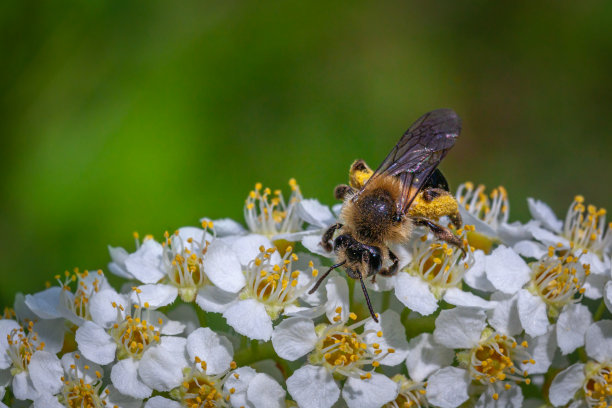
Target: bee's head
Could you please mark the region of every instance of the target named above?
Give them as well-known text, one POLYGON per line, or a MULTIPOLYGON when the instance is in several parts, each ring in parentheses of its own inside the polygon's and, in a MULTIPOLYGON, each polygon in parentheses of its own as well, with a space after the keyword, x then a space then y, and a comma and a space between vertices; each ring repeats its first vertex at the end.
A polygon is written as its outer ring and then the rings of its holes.
POLYGON ((346 260, 345 266, 347 273, 351 278, 358 279, 361 273, 363 277, 375 274, 380 270, 382 263, 381 253, 379 248, 361 243, 353 238, 350 234, 344 234, 337 237, 334 242, 334 251, 337 253, 339 260, 346 260))

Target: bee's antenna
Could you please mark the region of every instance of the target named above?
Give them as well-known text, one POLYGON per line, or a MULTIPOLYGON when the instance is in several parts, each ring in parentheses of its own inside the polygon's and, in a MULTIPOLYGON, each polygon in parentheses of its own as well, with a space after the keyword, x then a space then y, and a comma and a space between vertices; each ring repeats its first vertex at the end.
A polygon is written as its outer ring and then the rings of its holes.
POLYGON ((312 289, 309 290, 308 294, 311 294, 315 292, 318 288, 324 279, 328 276, 331 271, 340 266, 341 266, 346 263, 346 259, 344 261, 339 263, 332 266, 326 271, 324 275, 320 277, 312 289))
POLYGON ((369 311, 374 321, 378 323, 379 321, 374 312, 371 304, 367 290, 365 286, 363 278, 360 272, 359 276, 361 284, 362 289, 365 296, 365 297, 369 311))

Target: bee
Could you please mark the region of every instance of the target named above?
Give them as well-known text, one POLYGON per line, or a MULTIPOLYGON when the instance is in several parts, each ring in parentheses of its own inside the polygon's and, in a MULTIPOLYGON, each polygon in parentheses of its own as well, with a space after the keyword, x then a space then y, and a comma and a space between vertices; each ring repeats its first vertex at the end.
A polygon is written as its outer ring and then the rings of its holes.
POLYGON ((455 142, 461 130, 461 120, 452 109, 439 109, 424 114, 407 130, 374 173, 363 160, 357 160, 352 164, 350 172, 350 185, 338 185, 335 190, 335 197, 344 201, 338 223, 329 227, 323 235, 320 244, 326 251, 334 251, 338 262, 330 267, 320 278, 308 293, 313 294, 331 271, 342 266, 350 278, 359 279, 372 318, 378 322, 378 318, 374 312, 363 280, 371 276, 374 283, 377 274, 391 276, 397 273, 399 259, 390 249, 390 245, 406 243, 417 225, 429 228, 435 237, 463 249, 463 241, 448 228, 434 222, 445 214, 458 229, 462 225, 456 200, 449 192, 448 183, 437 167, 455 142), (338 231, 332 245, 331 240, 338 231))

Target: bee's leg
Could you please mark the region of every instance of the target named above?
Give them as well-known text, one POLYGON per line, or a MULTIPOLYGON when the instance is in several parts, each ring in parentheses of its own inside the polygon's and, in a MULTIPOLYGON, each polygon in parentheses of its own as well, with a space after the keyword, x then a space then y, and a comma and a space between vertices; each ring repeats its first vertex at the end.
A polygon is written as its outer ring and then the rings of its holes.
POLYGON ((343 226, 343 224, 337 223, 329 227, 323 235, 320 244, 323 248, 325 251, 330 252, 332 251, 333 247, 330 241, 331 241, 332 238, 335 231, 343 226))
POLYGON ((451 244, 462 250, 464 257, 466 254, 462 239, 454 234, 447 228, 439 225, 432 221, 425 218, 416 217, 412 219, 416 225, 426 226, 431 230, 435 237, 441 240, 451 244))
POLYGON ((459 212, 457 211, 456 213, 449 216, 450 219, 455 228, 460 229, 463 225, 462 218, 459 212))
POLYGON ((354 194, 355 190, 351 187, 345 184, 341 184, 337 186, 336 187, 334 191, 334 195, 337 200, 344 200, 345 197, 349 194, 354 194))
POLYGON ((382 276, 386 276, 386 277, 395 275, 397 273, 399 260, 395 254, 390 250, 388 250, 388 253, 390 258, 392 262, 392 265, 388 268, 382 268, 379 272, 382 276))

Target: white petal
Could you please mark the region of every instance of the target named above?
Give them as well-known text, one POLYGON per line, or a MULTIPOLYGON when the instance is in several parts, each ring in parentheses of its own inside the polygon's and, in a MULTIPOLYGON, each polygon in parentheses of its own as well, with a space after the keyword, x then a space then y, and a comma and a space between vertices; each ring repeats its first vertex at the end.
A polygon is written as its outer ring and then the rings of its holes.
POLYGON ((470 307, 474 307, 484 309, 491 309, 496 308, 497 304, 486 300, 469 292, 462 291, 458 288, 450 288, 446 290, 443 296, 444 301, 450 304, 457 306, 470 307))
MULTIPOLYGON (((47 394, 43 394, 38 396, 38 398, 34 399, 33 403, 31 408, 65 408, 65 406, 58 401, 58 397, 53 395, 47 394)), ((1 402, 0 402, 0 408, 8 407, 1 402)))
POLYGON ((612 311, 612 281, 608 281, 605 286, 604 289, 604 294, 603 299, 608 309, 608 311, 612 311))
POLYGON ((465 370, 454 367, 445 367, 431 375, 427 382, 426 393, 429 403, 444 408, 453 408, 457 407, 467 400, 468 396, 467 392, 470 381, 469 375, 465 370))
POLYGON ((348 285, 346 279, 336 275, 329 277, 325 286, 327 294, 327 301, 325 306, 327 318, 330 322, 334 322, 334 318, 338 313, 336 312, 337 308, 341 308, 341 312, 340 314, 342 322, 346 322, 348 319, 350 311, 349 300, 349 294, 348 285))
POLYGON ((551 327, 545 334, 534 338, 529 337, 526 339, 528 342, 528 351, 535 362, 535 364, 521 364, 521 369, 528 372, 530 375, 535 374, 543 374, 547 372, 552 362, 557 346, 554 328, 551 327))
POLYGON ((38 393, 33 385, 30 377, 27 371, 23 371, 14 375, 11 386, 13 393, 17 399, 22 400, 30 399, 38 397, 38 393))
POLYGON ((160 396, 154 396, 146 401, 144 408, 182 408, 182 406, 179 402, 160 396))
POLYGON ((459 307, 442 311, 435 322, 434 339, 440 344, 452 349, 457 348, 470 348, 477 344, 480 338, 482 332, 486 326, 486 316, 484 311, 471 308, 466 308, 459 307))
POLYGON ((253 339, 266 341, 270 339, 273 330, 271 318, 266 311, 264 305, 253 299, 248 299, 239 301, 230 306, 223 314, 226 319, 228 324, 234 328, 239 333, 253 339))
POLYGON ((190 240, 197 243, 201 243, 205 241, 211 242, 213 239, 212 235, 206 231, 202 228, 188 226, 179 228, 178 233, 180 240, 189 249, 193 249, 194 245, 189 243, 190 240))
POLYGON ((28 368, 32 382, 37 391, 52 394, 58 393, 62 387, 62 382, 61 377, 63 376, 64 372, 59 359, 56 355, 45 351, 36 351, 32 356, 28 368))
POLYGON ((150 387, 158 391, 169 391, 181 384, 183 377, 183 369, 189 365, 184 354, 186 339, 177 337, 164 336, 161 340, 161 344, 150 348, 144 353, 139 365, 138 370, 141 380, 150 387))
POLYGON ((314 322, 311 319, 297 317, 284 320, 276 326, 272 335, 272 344, 276 353, 282 358, 289 361, 294 361, 312 350, 313 350, 318 338, 315 332, 314 322))
POLYGON ((535 239, 541 242, 548 247, 549 246, 555 246, 560 243, 564 247, 569 247, 569 241, 561 236, 556 235, 548 230, 547 230, 534 225, 527 227, 535 239))
POLYGON ((443 367, 451 365, 455 356, 454 350, 443 346, 435 342, 433 335, 429 333, 424 333, 411 339, 408 346, 409 350, 407 356, 406 363, 409 375, 414 380, 419 382, 423 381, 433 372, 443 367))
POLYGON ((579 304, 572 304, 564 307, 558 318, 556 326, 557 332, 557 343, 563 355, 573 352, 575 349, 584 345, 585 338, 585 334, 592 321, 592 317, 590 311, 586 306, 579 304))
POLYGON ((379 316, 379 324, 370 319, 365 325, 366 337, 366 341, 371 352, 374 353, 374 349, 370 345, 377 342, 384 355, 389 348, 394 349, 393 353, 388 354, 383 358, 379 360, 381 364, 389 366, 394 366, 403 362, 406 358, 408 351, 408 344, 406 337, 405 329, 401 322, 399 314, 389 308, 379 316), (382 331, 383 336, 378 338, 377 332, 382 331))
POLYGON ((318 366, 313 366, 307 364, 294 372, 286 381, 288 391, 301 408, 329 408, 337 401, 340 395, 340 390, 330 374, 324 367, 318 366))
POLYGON ((163 248, 160 244, 152 239, 144 241, 140 247, 136 252, 129 255, 125 261, 126 270, 142 283, 157 283, 164 275, 161 266, 163 248))
POLYGON ((162 284, 149 284, 138 286, 141 292, 139 293, 132 291, 130 296, 131 300, 134 304, 144 305, 148 303, 150 308, 154 309, 168 305, 174 301, 178 294, 178 289, 174 286, 162 284))
POLYGON ((227 292, 236 293, 240 291, 244 286, 246 281, 243 273, 240 259, 229 246, 220 240, 214 240, 209 246, 203 261, 204 271, 214 285, 227 292))
POLYGON ((148 315, 149 316, 145 315, 150 324, 160 330, 161 334, 166 335, 177 335, 182 333, 185 328, 184 324, 178 321, 172 320, 159 311, 155 310, 148 310, 148 315))
POLYGON ((584 296, 590 299, 599 299, 603 298, 605 285, 611 280, 609 274, 600 274, 590 273, 586 278, 583 288, 585 289, 584 296))
MULTIPOLYGON (((121 394, 111 383, 103 391, 102 395, 106 395, 106 399, 107 403, 106 407, 121 408, 142 408, 142 399, 135 398, 121 394)), ((175 405, 169 404, 165 407, 175 407, 175 405)))
POLYGON ((92 295, 89 304, 89 310, 94 322, 103 327, 109 328, 112 324, 116 322, 119 315, 122 319, 125 315, 125 310, 129 310, 129 303, 126 297, 117 293, 114 289, 105 289, 107 290, 102 290, 92 295), (122 306, 123 311, 119 310, 119 306, 122 306), (114 302, 118 307, 113 307, 114 302))
POLYGON ((116 389, 123 394, 135 398, 146 398, 151 395, 152 391, 146 384, 142 383, 138 377, 138 364, 129 358, 118 361, 112 368, 111 373, 111 381, 116 389))
POLYGON ((554 232, 560 232, 563 225, 562 221, 558 219, 550 207, 546 203, 532 198, 528 198, 528 205, 530 212, 534 219, 541 222, 544 227, 554 232))
POLYGON ((110 256, 112 260, 108 265, 110 272, 118 276, 128 279, 132 279, 133 277, 125 268, 125 261, 130 254, 123 248, 119 247, 113 247, 109 245, 108 248, 110 256))
POLYGON ((223 388, 226 394, 230 394, 230 402, 233 407, 245 407, 249 406, 247 399, 247 392, 250 382, 254 379, 257 374, 253 368, 246 366, 235 369, 227 378, 223 386, 223 388), (234 389, 233 394, 228 390, 234 389))
POLYGON ((547 254, 547 250, 545 246, 541 244, 535 242, 531 240, 525 240, 516 243, 512 248, 517 253, 527 258, 532 258, 539 259, 543 256, 547 254))
POLYGON ((190 361, 194 361, 196 356, 207 363, 206 374, 218 374, 228 370, 233 357, 233 347, 229 340, 225 337, 217 334, 207 327, 203 327, 196 330, 189 335, 186 348, 190 358, 190 361))
POLYGON ((508 390, 503 390, 498 393, 497 399, 492 398, 495 391, 493 388, 489 388, 481 395, 474 408, 522 408, 524 399, 521 388, 518 386, 514 386, 508 390))
POLYGON ((485 267, 487 278, 493 285, 496 289, 509 294, 517 292, 523 285, 529 281, 531 271, 529 267, 521 257, 510 248, 504 246, 500 246, 493 251, 490 255, 486 257, 485 267))
POLYGON ((584 368, 584 364, 574 364, 561 372, 553 379, 548 393, 550 402, 555 406, 561 406, 566 404, 573 398, 575 394, 582 386, 585 380, 584 368))
POLYGON ((303 237, 301 241, 302 245, 312 253, 323 256, 329 258, 334 258, 335 256, 333 251, 328 252, 324 250, 322 246, 320 245, 322 236, 320 233, 316 235, 310 235, 303 237))
POLYGON ((481 250, 477 250, 473 253, 474 257, 474 263, 466 272, 463 279, 469 286, 475 289, 487 292, 492 292, 496 289, 487 278, 485 270, 486 264, 486 254, 481 250))
POLYGON ((604 362, 612 360, 612 320, 601 320, 590 325, 586 333, 586 351, 588 356, 600 362, 604 362))
POLYGON ((54 319, 52 320, 40 320, 34 324, 33 331, 37 333, 38 344, 44 343, 45 345, 44 350, 56 354, 62 349, 65 335, 67 330, 65 322, 63 319, 54 319))
POLYGON ((247 400, 256 408, 285 408, 285 397, 286 393, 284 389, 271 377, 269 375, 260 373, 255 376, 248 385, 247 394, 247 400))
POLYGON ((180 304, 168 312, 168 318, 177 321, 181 322, 185 327, 184 332, 185 335, 189 335, 191 333, 196 329, 200 327, 199 319, 196 312, 191 304, 180 304))
POLYGON ((351 377, 349 377, 345 383, 342 391, 342 395, 349 408, 376 408, 396 398, 398 393, 398 383, 394 382, 384 375, 376 373, 372 373, 372 378, 363 380, 351 377))
POLYGON ((8 319, 0 319, 0 371, 8 368, 12 365, 12 361, 7 352, 8 345, 7 336, 9 336, 13 330, 17 331, 21 327, 16 321, 8 319))
POLYGON ((517 305, 520 321, 526 333, 532 337, 536 337, 542 335, 547 331, 550 324, 547 315, 546 305, 541 298, 532 294, 526 290, 520 290, 518 294, 517 305))
POLYGON ((496 307, 488 311, 488 321, 490 325, 498 331, 508 335, 516 335, 522 332, 523 328, 520 321, 517 302, 518 294, 511 295, 507 295, 500 292, 496 292, 491 296, 491 300, 496 302, 496 307))
MULTIPOLYGON (((249 234, 249 235, 238 237, 230 237, 222 238, 221 241, 229 245, 240 261, 241 265, 245 266, 259 254, 259 249, 262 245, 266 249, 274 246, 268 238, 264 236, 256 234, 249 234)), ((280 257, 276 251, 271 257, 272 264, 280 262, 280 257)))
MULTIPOLYGON (((588 252, 585 254, 580 256, 580 264, 589 264, 591 274, 598 275, 605 275, 609 280, 610 276, 610 263, 608 258, 604 258, 603 262, 596 253, 592 252, 588 252)), ((581 251, 576 251, 579 253, 581 251)))
MULTIPOLYGON (((220 219, 213 220, 214 229, 217 237, 222 237, 234 235, 241 235, 246 233, 247 231, 241 224, 229 218, 224 218, 220 219)), ((204 218, 199 221, 211 221, 208 219, 204 218)))
POLYGON ((522 224, 517 221, 508 224, 504 223, 500 224, 497 231, 499 238, 505 243, 511 246, 515 244, 520 241, 525 240, 531 239, 532 236, 529 230, 530 225, 535 224, 540 224, 536 221, 531 220, 526 224, 522 224))
POLYGON ((323 228, 335 223, 335 218, 329 208, 318 201, 314 199, 305 199, 300 201, 298 207, 298 213, 301 218, 308 223, 323 228))
POLYGON ((63 290, 57 286, 52 287, 32 295, 28 294, 25 301, 27 306, 42 319, 53 319, 62 317, 58 310, 60 294, 63 290))
POLYGON ((212 285, 204 285, 198 292, 196 299, 196 303, 204 310, 208 312, 222 313, 238 299, 237 294, 224 291, 212 285))
POLYGON ((62 356, 60 361, 65 373, 75 369, 81 379, 88 383, 91 383, 98 380, 96 373, 96 371, 103 375, 104 371, 101 366, 90 361, 82 356, 75 358, 75 356, 80 354, 77 352, 72 352, 62 356))
POLYGON ((429 315, 436 311, 438 307, 438 301, 434 295, 431 292, 428 285, 421 279, 402 272, 397 275, 395 287, 395 295, 399 301, 412 310, 417 312, 425 316, 429 315))
POLYGON ((75 339, 83 356, 92 361, 99 364, 104 365, 114 362, 116 349, 117 345, 110 335, 108 335, 104 329, 92 322, 88 321, 76 331, 75 339))

